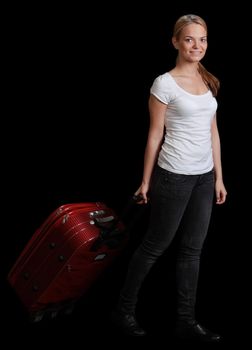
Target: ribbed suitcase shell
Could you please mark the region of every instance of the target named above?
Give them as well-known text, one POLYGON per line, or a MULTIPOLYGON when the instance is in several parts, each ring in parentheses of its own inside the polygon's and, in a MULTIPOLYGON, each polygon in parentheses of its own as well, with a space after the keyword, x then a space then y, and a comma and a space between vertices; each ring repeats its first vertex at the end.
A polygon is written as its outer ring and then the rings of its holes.
POLYGON ((56 309, 63 305, 76 300, 84 294, 107 266, 118 256, 128 240, 124 225, 118 218, 115 212, 104 203, 100 202, 78 203, 62 205, 51 214, 33 235, 15 263, 8 275, 9 282, 15 290, 27 310, 31 314, 48 309, 56 309))

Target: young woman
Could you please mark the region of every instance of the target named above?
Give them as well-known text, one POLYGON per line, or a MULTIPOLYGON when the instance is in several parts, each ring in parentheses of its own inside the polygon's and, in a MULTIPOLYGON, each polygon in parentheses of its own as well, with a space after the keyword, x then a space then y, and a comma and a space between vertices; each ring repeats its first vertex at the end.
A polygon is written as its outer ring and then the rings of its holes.
POLYGON ((135 313, 139 289, 151 268, 158 258, 169 246, 177 232, 179 231, 179 244, 176 267, 177 289, 177 308, 176 335, 184 339, 196 339, 215 342, 222 338, 199 324, 195 317, 195 307, 201 251, 208 229, 215 191, 216 203, 221 204, 225 203, 227 192, 223 182, 221 160, 220 142, 216 118, 217 103, 215 98, 219 88, 219 80, 204 68, 200 62, 205 55, 207 48, 207 27, 205 22, 201 17, 191 14, 180 17, 175 24, 172 40, 173 46, 178 52, 175 68, 159 76, 155 79, 151 88, 149 102, 150 124, 144 159, 144 166, 142 182, 135 194, 141 196, 141 203, 147 203, 149 197, 151 206, 150 225, 142 242, 133 255, 129 264, 127 276, 121 291, 117 309, 114 315, 114 319, 119 327, 128 335, 139 336, 145 336, 146 332, 137 321, 135 313))

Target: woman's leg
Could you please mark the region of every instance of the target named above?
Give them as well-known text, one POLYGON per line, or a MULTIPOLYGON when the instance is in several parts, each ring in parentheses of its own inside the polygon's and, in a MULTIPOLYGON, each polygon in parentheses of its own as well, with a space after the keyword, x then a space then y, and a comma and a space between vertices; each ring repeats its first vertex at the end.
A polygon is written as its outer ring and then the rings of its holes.
POLYGON ((149 228, 144 238, 142 243, 135 252, 130 261, 126 278, 124 285, 121 291, 118 306, 120 310, 126 313, 134 313, 137 301, 138 292, 146 276, 157 259, 167 248, 170 244, 177 230, 191 195, 191 192, 195 182, 195 177, 191 176, 174 174, 160 168, 157 168, 154 174, 151 193, 151 215, 149 228))
POLYGON ((209 173, 198 176, 197 181, 193 190, 182 220, 180 228, 180 235, 181 233, 177 262, 176 274, 177 278, 177 286, 178 304, 177 313, 178 321, 183 321, 191 323, 195 322, 195 308, 196 296, 200 263, 200 258, 202 247, 206 237, 209 225, 212 209, 214 189, 214 172, 209 172, 209 173))

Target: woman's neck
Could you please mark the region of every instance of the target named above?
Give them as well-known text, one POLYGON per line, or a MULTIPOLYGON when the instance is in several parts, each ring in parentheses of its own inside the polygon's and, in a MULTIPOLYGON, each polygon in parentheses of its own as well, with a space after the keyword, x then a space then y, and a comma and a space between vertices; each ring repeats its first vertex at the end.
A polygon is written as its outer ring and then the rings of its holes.
POLYGON ((198 69, 198 62, 196 63, 187 63, 189 64, 182 63, 184 64, 177 63, 175 67, 172 70, 173 74, 177 75, 190 76, 195 77, 200 75, 198 69))

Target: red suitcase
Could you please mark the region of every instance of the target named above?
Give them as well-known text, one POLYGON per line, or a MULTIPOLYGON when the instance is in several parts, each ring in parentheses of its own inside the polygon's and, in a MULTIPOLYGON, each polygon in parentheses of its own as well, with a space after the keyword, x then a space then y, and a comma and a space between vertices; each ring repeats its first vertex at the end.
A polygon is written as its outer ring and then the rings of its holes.
POLYGON ((121 252, 128 240, 128 236, 124 224, 114 211, 101 202, 92 202, 63 205, 54 211, 34 234, 18 258, 8 275, 8 280, 29 313, 32 321, 39 321, 46 315, 54 316, 61 310, 70 311, 75 301, 85 293, 102 272, 121 252))

